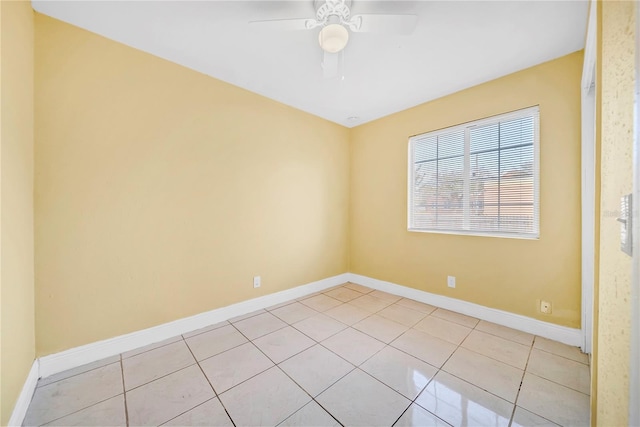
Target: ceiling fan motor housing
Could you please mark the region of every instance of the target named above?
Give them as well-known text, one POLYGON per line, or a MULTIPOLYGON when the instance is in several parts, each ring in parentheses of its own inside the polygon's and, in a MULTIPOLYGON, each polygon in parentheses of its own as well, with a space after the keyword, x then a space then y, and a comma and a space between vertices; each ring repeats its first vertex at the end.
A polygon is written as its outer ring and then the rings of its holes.
POLYGON ((351 0, 315 0, 316 14, 316 19, 321 22, 330 23, 339 23, 343 24, 349 21, 351 0))

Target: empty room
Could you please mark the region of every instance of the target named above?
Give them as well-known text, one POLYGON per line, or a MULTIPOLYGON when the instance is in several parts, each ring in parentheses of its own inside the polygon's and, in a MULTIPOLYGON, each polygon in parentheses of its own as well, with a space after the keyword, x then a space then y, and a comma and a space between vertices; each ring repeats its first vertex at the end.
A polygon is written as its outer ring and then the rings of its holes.
POLYGON ((640 426, 640 318, 638 304, 640 269, 640 130, 639 84, 640 8, 633 1, 403 1, 397 0, 125 1, 0 0, 0 426, 640 426))

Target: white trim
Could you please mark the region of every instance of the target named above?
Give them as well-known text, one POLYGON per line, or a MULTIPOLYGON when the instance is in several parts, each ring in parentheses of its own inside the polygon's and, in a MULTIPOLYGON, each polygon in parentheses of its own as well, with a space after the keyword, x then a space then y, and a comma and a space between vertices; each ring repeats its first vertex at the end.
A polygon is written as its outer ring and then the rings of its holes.
POLYGON ((504 311, 449 297, 435 294, 356 274, 350 273, 348 281, 379 290, 439 307, 515 329, 574 346, 579 346, 583 340, 581 330, 553 324, 528 317, 504 311))
POLYGON ((636 426, 640 425, 640 386, 640 251, 640 8, 636 3, 635 72, 634 117, 633 164, 633 182, 631 228, 633 244, 632 248, 631 317, 629 383, 629 426, 636 426))
POLYGON ((22 426, 27 410, 34 394, 39 376, 39 361, 36 359, 33 363, 24 384, 20 394, 15 405, 8 423, 8 426, 22 426))
POLYGON ((272 294, 267 295, 153 327, 74 348, 58 353, 42 357, 34 361, 9 421, 10 426, 20 426, 23 421, 37 384, 38 379, 131 350, 198 329, 238 316, 278 304, 349 282, 357 283, 372 288, 398 295, 488 321, 575 346, 581 344, 581 330, 556 325, 519 315, 444 296, 434 294, 352 273, 342 274, 272 294))
POLYGON ((335 286, 348 282, 348 273, 342 274, 286 290, 256 298, 170 322, 146 329, 77 347, 58 353, 46 356, 40 358, 39 376, 44 377, 134 349, 192 331, 238 316, 294 299, 335 286))
POLYGON ((583 336, 581 347, 584 352, 591 353, 592 349, 593 325, 593 299, 595 276, 595 210, 596 206, 595 197, 595 160, 596 156, 595 147, 595 111, 596 107, 595 96, 595 75, 597 19, 596 1, 591 1, 582 76, 581 107, 581 128, 582 132, 581 151, 581 250, 581 270, 582 284, 581 321, 583 336))

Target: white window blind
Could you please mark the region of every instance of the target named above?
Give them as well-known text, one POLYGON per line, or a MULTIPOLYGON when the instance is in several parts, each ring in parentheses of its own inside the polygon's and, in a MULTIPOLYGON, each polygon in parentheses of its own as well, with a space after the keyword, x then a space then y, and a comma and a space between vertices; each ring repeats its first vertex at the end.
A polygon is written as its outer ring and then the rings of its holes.
POLYGON ((427 231, 512 237, 539 238, 539 111, 538 106, 526 109, 412 137, 409 142, 409 229, 413 231, 427 231))

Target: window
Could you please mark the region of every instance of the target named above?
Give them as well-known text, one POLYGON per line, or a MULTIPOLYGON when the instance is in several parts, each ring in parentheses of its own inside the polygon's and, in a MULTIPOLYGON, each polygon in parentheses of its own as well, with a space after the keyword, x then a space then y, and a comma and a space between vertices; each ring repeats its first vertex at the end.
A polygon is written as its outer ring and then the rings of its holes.
POLYGON ((418 231, 505 237, 539 238, 539 111, 538 106, 415 136, 409 139, 409 231, 418 231))

